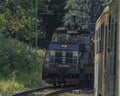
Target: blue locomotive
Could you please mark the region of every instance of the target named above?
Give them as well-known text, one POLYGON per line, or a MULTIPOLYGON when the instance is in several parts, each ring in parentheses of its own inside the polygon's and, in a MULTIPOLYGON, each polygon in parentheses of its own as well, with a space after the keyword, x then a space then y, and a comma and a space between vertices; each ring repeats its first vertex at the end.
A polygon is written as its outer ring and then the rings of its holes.
POLYGON ((42 77, 44 81, 50 84, 59 85, 64 84, 68 85, 69 84, 78 84, 82 83, 82 80, 86 82, 86 80, 92 81, 91 76, 92 74, 93 76, 93 44, 92 46, 90 31, 86 30, 69 30, 65 28, 57 28, 54 33, 52 37, 52 40, 50 44, 49 43, 49 47, 46 52, 43 66, 43 70, 42 77))

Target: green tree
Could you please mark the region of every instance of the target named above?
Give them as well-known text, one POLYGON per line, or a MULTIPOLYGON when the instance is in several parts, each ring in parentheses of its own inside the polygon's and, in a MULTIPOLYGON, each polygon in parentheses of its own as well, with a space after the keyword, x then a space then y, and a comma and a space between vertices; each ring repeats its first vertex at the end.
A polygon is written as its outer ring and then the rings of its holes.
POLYGON ((43 29, 46 33, 46 37, 47 41, 49 41, 50 42, 52 34, 53 34, 54 30, 58 27, 63 25, 63 24, 62 20, 65 12, 64 9, 65 4, 66 0, 46 0, 45 5, 44 7, 47 9, 42 11, 40 10, 39 9, 40 17, 41 18, 43 19, 42 23, 44 26, 43 25, 43 29))
POLYGON ((72 16, 72 15, 76 15, 76 22, 80 25, 88 25, 90 30, 93 31, 94 31, 95 23, 97 19, 100 15, 102 11, 104 6, 104 2, 101 0, 67 0, 65 8, 66 12, 65 16, 64 17, 64 25, 67 25, 73 23, 72 16))
MULTIPOLYGON (((0 27, 1 27, 0 32, 6 36, 8 37, 10 36, 14 38, 18 39, 27 43, 30 39, 34 41, 36 37, 35 29, 36 25, 36 20, 38 24, 38 26, 41 26, 40 23, 42 20, 41 18, 36 17, 36 4, 35 0, 30 0, 32 1, 26 0, 3 0, 5 1, 1 1, 0 6, 0 22, 1 20, 0 27)), ((38 3, 37 8, 38 6, 38 10, 44 10, 44 7, 40 7, 44 5, 44 0, 39 0, 38 3)), ((43 34, 41 30, 43 28, 39 27, 38 34, 39 33, 38 35, 43 34)))
POLYGON ((68 25, 68 24, 73 22, 72 19, 72 15, 74 15, 74 13, 77 17, 77 18, 76 22, 79 23, 87 23, 91 20, 89 20, 89 15, 88 15, 90 11, 90 0, 67 0, 65 8, 66 12, 64 19, 64 24, 67 25, 68 25))

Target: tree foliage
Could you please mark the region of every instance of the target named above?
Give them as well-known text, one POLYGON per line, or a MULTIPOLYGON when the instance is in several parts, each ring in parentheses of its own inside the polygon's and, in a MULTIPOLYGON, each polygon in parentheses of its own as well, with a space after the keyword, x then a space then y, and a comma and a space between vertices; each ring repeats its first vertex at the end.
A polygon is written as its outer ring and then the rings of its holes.
MULTIPOLYGON (((0 45, 0 80, 6 80, 6 81, 11 78, 13 73, 15 74, 15 77, 16 81, 21 83, 26 87, 38 87, 43 85, 42 83, 41 74, 42 62, 43 64, 44 51, 42 50, 37 50, 33 48, 35 48, 36 38, 36 36, 38 41, 38 45, 45 47, 45 35, 43 31, 42 30, 42 26, 41 24, 42 18, 38 18, 38 13, 36 17, 36 12, 38 12, 40 10, 47 10, 44 8, 45 2, 45 0, 38 0, 37 7, 38 10, 36 10, 36 4, 35 0, 0 0, 0 45), (36 27, 38 32, 36 34, 36 27), (29 42, 29 47, 28 45, 29 42)), ((1 94, 1 89, 0 92, 1 94)))
MULTIPOLYGON (((1 26, 4 27, 4 30, 1 30, 2 33, 6 35, 10 35, 13 36, 18 33, 21 34, 22 34, 22 31, 25 30, 26 27, 30 26, 29 19, 28 15, 29 15, 28 11, 24 8, 26 8, 26 6, 20 4, 23 2, 19 2, 20 0, 19 1, 15 0, 6 0, 6 1, 1 3, 1 5, 2 5, 0 9, 1 9, 0 16, 1 14, 1 19, 0 17, 1 22, 1 26)), ((24 3, 26 3, 25 1, 24 3)))
POLYGON ((77 17, 77 23, 87 23, 91 20, 89 20, 90 16, 89 18, 90 6, 90 0, 85 0, 87 1, 83 0, 67 0, 65 8, 67 12, 66 13, 64 19, 64 24, 66 25, 72 22, 73 22, 72 19, 72 15, 76 15, 77 17))
MULTIPOLYGON (((41 24, 40 22, 42 21, 42 19, 37 17, 36 15, 37 11, 39 10, 44 10, 44 7, 39 7, 38 6, 44 6, 45 4, 44 0, 39 0, 39 2, 37 6, 35 1, 36 0, 29 0, 31 1, 27 0, 3 0, 5 1, 1 1, 0 6, 0 22, 1 20, 0 27, 1 27, 0 32, 1 33, 8 37, 10 37, 10 36, 24 42, 28 43, 30 40, 33 44, 36 42, 34 42, 36 38, 36 30, 35 28, 42 25, 41 24), (38 10, 37 9, 36 11, 36 6, 38 7, 38 9, 38 10), (36 24, 37 21, 37 26, 36 24)), ((44 33, 42 31, 42 26, 40 29, 40 26, 37 34, 39 36, 44 33)))
POLYGON ((64 19, 63 22, 64 20, 64 25, 68 25, 73 23, 73 19, 72 15, 76 15, 76 22, 80 25, 88 25, 90 30, 94 31, 95 23, 98 18, 100 15, 104 7, 108 2, 106 2, 107 0, 102 1, 104 0, 67 0, 65 8, 66 12, 65 17, 64 15, 64 19))
POLYGON ((1 40, 0 38, 0 67, 1 65, 0 70, 0 79, 3 79, 3 81, 6 77, 6 79, 10 79, 13 73, 14 73, 15 77, 16 77, 15 79, 20 82, 24 82, 22 83, 26 86, 24 87, 34 87, 40 85, 38 86, 42 85, 41 74, 42 70, 42 66, 44 54, 44 50, 38 50, 36 53, 36 50, 32 48, 30 50, 28 45, 27 47, 27 45, 20 42, 14 39, 10 38, 5 38, 4 36, 0 36, 1 40), (2 77, 4 78, 1 78, 2 77))
POLYGON ((45 7, 46 9, 42 11, 41 10, 39 11, 40 15, 40 17, 38 17, 43 19, 42 24, 43 26, 44 24, 43 29, 46 33, 46 38, 49 43, 51 39, 51 37, 54 31, 57 27, 62 26, 62 22, 63 24, 62 20, 65 12, 64 13, 64 8, 66 0, 46 0, 45 5, 45 7))
MULTIPOLYGON (((71 18, 72 13, 77 15, 77 22, 81 24, 91 23, 95 23, 95 20, 92 19, 98 17, 100 13, 102 3, 99 2, 102 0, 37 0, 38 2, 36 6, 36 0, 0 0, 0 22, 1 20, 0 27, 0 33, 1 33, 8 37, 10 36, 15 38, 19 40, 27 43, 31 42, 31 43, 34 47, 36 40, 35 40, 37 36, 38 40, 38 41, 42 41, 44 42, 50 41, 52 34, 56 28, 63 25, 63 21, 65 26, 66 25, 72 22, 73 22, 71 18), (37 25, 38 32, 36 35, 36 27, 37 25), (95 16, 93 16, 93 14, 98 14, 95 16), (36 7, 37 5, 37 9, 36 11, 36 7), (95 12, 99 12, 99 13, 95 13, 95 12), (37 12, 37 16, 36 18, 36 14, 37 12), (36 26, 36 22, 37 20, 37 24, 36 26), (44 39, 47 39, 47 41, 46 40, 44 39), (64 19, 63 17, 64 15, 64 19)), ((104 5, 108 3, 108 0, 104 0, 104 5)), ((39 45, 39 46, 46 47, 46 45, 41 45, 43 43, 37 45, 39 45)))

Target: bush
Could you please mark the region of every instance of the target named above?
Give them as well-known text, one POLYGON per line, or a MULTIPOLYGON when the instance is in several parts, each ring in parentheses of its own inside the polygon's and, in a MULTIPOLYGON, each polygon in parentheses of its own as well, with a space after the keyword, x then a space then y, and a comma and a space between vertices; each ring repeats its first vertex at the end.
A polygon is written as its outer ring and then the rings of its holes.
POLYGON ((0 95, 5 96, 9 96, 9 95, 14 93, 15 92, 19 90, 20 91, 25 90, 25 89, 24 85, 21 84, 16 81, 10 80, 6 81, 4 80, 0 80, 0 92, 1 94, 0 95))
POLYGON ((45 50, 43 50, 41 49, 36 51, 34 48, 30 47, 27 45, 20 42, 15 39, 9 38, 5 38, 2 36, 0 36, 1 40, 0 38, 0 67, 0 77, 2 81, 1 83, 0 81, 0 86, 3 86, 5 83, 5 87, 1 88, 0 89, 1 92, 7 94, 12 92, 13 91, 22 90, 26 88, 33 88, 43 86, 43 82, 41 77, 42 67, 43 59, 45 50), (9 81, 9 80, 11 77, 15 77, 15 80, 9 81), (9 92, 5 91, 9 89, 10 90, 9 92), (12 87, 8 86, 11 85, 12 87), (14 73, 14 76, 13 75, 14 73))

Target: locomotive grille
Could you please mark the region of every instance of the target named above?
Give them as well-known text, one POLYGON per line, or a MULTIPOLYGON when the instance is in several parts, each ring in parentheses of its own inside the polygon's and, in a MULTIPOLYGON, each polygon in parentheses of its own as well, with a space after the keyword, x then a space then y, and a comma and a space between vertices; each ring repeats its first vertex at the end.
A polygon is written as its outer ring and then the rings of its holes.
POLYGON ((73 52, 70 52, 62 51, 60 52, 55 52, 55 62, 54 60, 55 64, 70 64, 77 63, 76 60, 77 62, 76 57, 73 56, 73 52))
POLYGON ((66 63, 69 64, 67 63, 71 64, 73 61, 73 53, 71 52, 66 52, 66 63))
POLYGON ((49 58, 47 56, 46 60, 46 64, 78 64, 78 51, 50 51, 49 58))
POLYGON ((55 63, 58 63, 56 64, 61 63, 62 63, 62 52, 55 52, 55 63))

